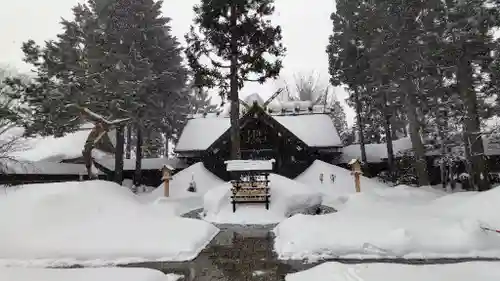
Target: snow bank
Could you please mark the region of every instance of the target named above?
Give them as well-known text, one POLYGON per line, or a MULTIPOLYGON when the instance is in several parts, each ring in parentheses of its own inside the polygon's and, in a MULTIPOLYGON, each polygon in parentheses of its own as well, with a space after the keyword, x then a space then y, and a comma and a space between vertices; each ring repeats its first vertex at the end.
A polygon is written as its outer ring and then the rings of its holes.
POLYGON ((157 270, 142 268, 98 268, 64 269, 49 269, 27 268, 0 268, 0 280, 19 281, 31 281, 35 280, 52 281, 107 281, 111 280, 130 281, 178 281, 182 276, 171 274, 166 275, 157 270))
POLYGON ((376 264, 345 264, 334 262, 325 263, 305 271, 290 274, 285 277, 285 281, 310 281, 314 280, 335 281, 402 281, 468 281, 472 280, 491 281, 495 281, 500 280, 500 267, 498 263, 486 262, 471 262, 455 264, 437 265, 408 265, 384 263, 376 264))
POLYGON ((276 174, 271 174, 269 178, 270 180, 270 210, 265 210, 265 204, 238 204, 234 213, 233 212, 230 198, 231 194, 231 183, 226 183, 207 192, 204 198, 204 206, 205 220, 216 223, 227 224, 270 224, 277 223, 285 219, 292 212, 305 209, 313 206, 321 204, 321 195, 314 187, 310 187, 276 174))
POLYGON ((497 203, 500 202, 500 187, 496 187, 488 191, 482 192, 460 192, 444 196, 432 202, 431 207, 438 211, 438 210, 449 216, 460 217, 480 221, 483 225, 487 225, 493 228, 500 229, 500 205, 497 203))
MULTIPOLYGON (((202 196, 209 190, 214 187, 215 187, 220 185, 225 182, 216 176, 204 167, 203 163, 199 162, 179 172, 173 176, 169 186, 169 197, 174 198, 180 198, 202 196), (194 179, 196 186, 196 192, 192 192, 188 191, 189 185, 192 179, 194 179)), ((145 198, 151 200, 155 200, 164 196, 163 182, 157 189, 148 194, 144 194, 145 198)))
POLYGON ((175 174, 170 182, 169 194, 168 198, 164 197, 164 186, 162 184, 152 192, 140 195, 140 200, 144 202, 154 202, 155 204, 163 206, 168 205, 166 208, 171 209, 173 214, 181 215, 192 210, 202 208, 203 206, 203 196, 207 191, 224 183, 222 180, 213 174, 204 167, 203 163, 199 162, 175 174), (189 185, 193 177, 196 184, 196 192, 192 192, 188 191, 189 185))
POLYGON ((135 195, 126 188, 110 182, 100 181, 86 181, 45 184, 34 184, 10 191, 0 198, 0 260, 0 264, 43 265, 66 265, 75 264, 94 265, 128 263, 134 261, 182 261, 194 259, 198 254, 218 232, 217 228, 205 222, 175 217, 154 206, 140 203, 135 195))
MULTIPOLYGON (((294 180, 305 185, 311 186, 319 189, 323 197, 323 204, 336 208, 340 201, 347 200, 343 197, 355 193, 354 179, 349 170, 318 160, 316 160, 310 167, 297 177, 294 180), (323 184, 320 180, 320 174, 323 174, 323 184), (331 175, 336 176, 333 183, 331 179, 331 175)), ((361 176, 360 183, 362 192, 374 192, 374 190, 389 188, 390 187, 376 180, 361 176)))
POLYGON ((414 188, 402 186, 392 189, 386 189, 375 192, 354 194, 344 198, 343 204, 338 206, 339 212, 321 216, 310 216, 298 215, 284 221, 275 228, 275 249, 282 259, 313 259, 341 257, 345 258, 435 258, 496 257, 500 257, 500 235, 482 230, 480 226, 487 225, 500 226, 498 216, 500 209, 497 203, 500 198, 500 188, 479 194, 446 195, 430 188, 414 188), (308 229, 301 232, 296 229, 308 229))

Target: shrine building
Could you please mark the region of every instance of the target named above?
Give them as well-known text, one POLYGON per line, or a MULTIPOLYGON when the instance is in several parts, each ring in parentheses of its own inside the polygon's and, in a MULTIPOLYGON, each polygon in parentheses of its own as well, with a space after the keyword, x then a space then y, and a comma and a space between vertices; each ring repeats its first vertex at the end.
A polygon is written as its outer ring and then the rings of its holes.
MULTIPOLYGON (((265 102, 255 93, 241 102, 240 113, 241 155, 242 159, 266 160, 275 159, 274 172, 290 178, 294 178, 310 166, 315 159, 335 164, 340 160, 342 144, 326 105, 315 105, 311 102, 295 101, 269 104, 269 100, 265 102)), ((189 165, 199 162, 203 162, 206 168, 223 179, 229 179, 224 162, 230 159, 230 119, 228 115, 221 112, 215 113, 205 113, 191 116, 182 132, 174 152, 189 165)))

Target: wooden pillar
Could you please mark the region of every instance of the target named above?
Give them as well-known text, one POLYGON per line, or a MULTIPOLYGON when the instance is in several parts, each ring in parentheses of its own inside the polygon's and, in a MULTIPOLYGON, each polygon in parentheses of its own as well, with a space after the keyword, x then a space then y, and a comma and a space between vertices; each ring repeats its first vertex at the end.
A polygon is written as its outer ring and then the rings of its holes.
POLYGON ((361 191, 360 186, 360 174, 355 172, 354 174, 355 178, 355 186, 356 192, 360 193, 359 192, 361 191))
POLYGON ((165 197, 169 197, 169 185, 170 181, 172 178, 172 173, 173 169, 172 167, 168 165, 164 165, 163 169, 162 167, 162 171, 163 175, 162 178, 164 185, 164 195, 165 197))

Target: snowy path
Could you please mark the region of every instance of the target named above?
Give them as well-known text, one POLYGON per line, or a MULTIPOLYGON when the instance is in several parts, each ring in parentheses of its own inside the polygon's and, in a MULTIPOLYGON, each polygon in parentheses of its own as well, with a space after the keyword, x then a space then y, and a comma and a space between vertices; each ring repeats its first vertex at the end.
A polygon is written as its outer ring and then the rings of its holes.
POLYGON ((250 280, 275 281, 284 280, 288 274, 306 270, 327 262, 334 261, 344 264, 376 264, 380 263, 395 264, 415 264, 419 265, 428 264, 453 264, 471 261, 488 261, 493 263, 500 262, 500 259, 413 259, 409 260, 399 259, 332 259, 311 263, 306 263, 302 261, 278 260, 277 256, 273 251, 274 238, 271 232, 274 226, 270 225, 266 226, 251 227, 237 226, 219 226, 221 231, 209 245, 196 259, 190 262, 174 263, 167 262, 163 263, 142 263, 125 265, 129 267, 144 267, 161 270, 166 273, 174 273, 185 276, 185 281, 206 281, 210 280, 229 281, 245 281, 250 280))

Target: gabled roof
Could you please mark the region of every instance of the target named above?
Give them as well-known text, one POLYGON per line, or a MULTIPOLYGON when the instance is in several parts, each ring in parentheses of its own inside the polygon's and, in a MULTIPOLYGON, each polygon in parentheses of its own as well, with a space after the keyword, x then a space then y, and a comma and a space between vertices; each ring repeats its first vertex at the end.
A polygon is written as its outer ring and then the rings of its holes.
POLYGON ((329 115, 324 114, 311 114, 307 115, 296 115, 272 116, 287 129, 310 147, 342 147, 342 143, 334 125, 329 115))
POLYGON ((225 117, 207 117, 205 118, 197 118, 189 120, 184 128, 177 144, 174 150, 175 152, 190 151, 204 151, 226 131, 230 128, 230 119, 225 117))
MULTIPOLYGON (((263 111, 266 115, 275 120, 285 128, 310 147, 342 147, 342 143, 331 119, 329 115, 316 113, 304 114, 294 114, 270 115, 263 111)), ((203 151, 207 149, 230 128, 230 119, 226 117, 211 116, 211 117, 189 119, 183 130, 174 151, 179 153, 193 151, 203 151)), ((259 106, 255 102, 253 106, 259 106)))

